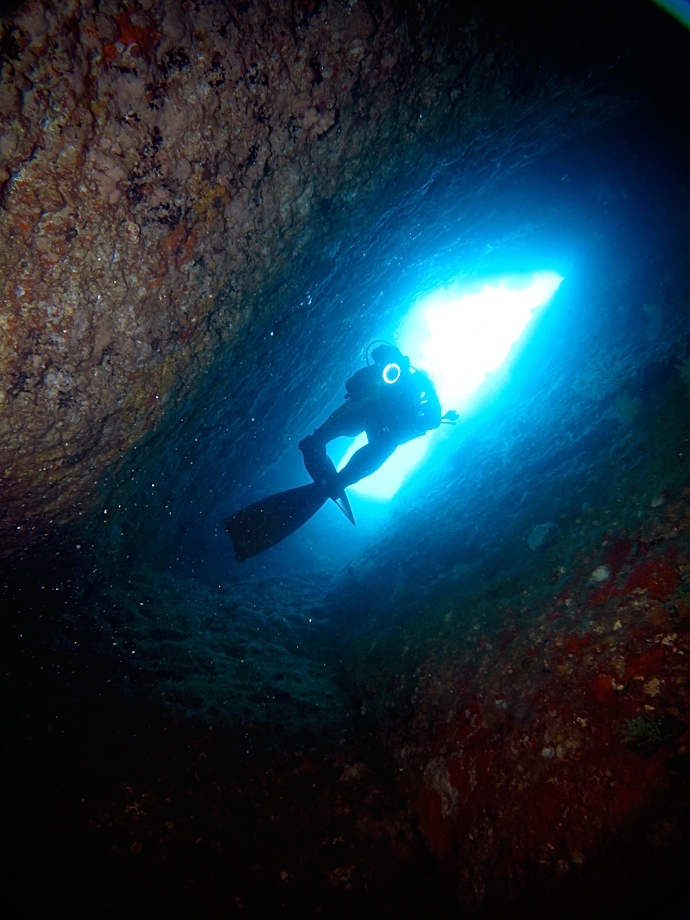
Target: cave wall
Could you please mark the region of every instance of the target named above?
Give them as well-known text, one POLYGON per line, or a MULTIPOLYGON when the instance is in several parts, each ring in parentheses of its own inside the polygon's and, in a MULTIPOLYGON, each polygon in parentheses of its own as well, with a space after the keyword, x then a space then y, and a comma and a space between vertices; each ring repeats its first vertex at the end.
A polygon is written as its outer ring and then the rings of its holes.
MULTIPOLYGON (((561 884, 576 893, 588 873, 614 873, 612 852, 625 865, 627 894, 618 889, 601 913, 633 911, 669 884, 680 863, 654 881, 659 852, 685 852, 690 801, 687 780, 690 704, 687 688, 690 629, 687 582, 690 560, 687 449, 689 304, 687 197, 682 156, 652 191, 644 186, 641 148, 632 148, 629 161, 609 150, 618 172, 617 201, 610 197, 577 281, 565 283, 510 375, 510 386, 494 396, 398 496, 383 537, 353 562, 329 594, 344 681, 392 757, 399 790, 416 815, 424 840, 468 900, 502 903, 529 885, 561 884)), ((596 195, 595 143, 584 141, 580 176, 571 158, 568 166, 573 196, 596 195)), ((571 222, 563 201, 555 221, 571 222)), ((652 184, 657 162, 651 156, 646 167, 652 184)))
POLYGON ((3 543, 8 554, 49 537, 67 523, 121 511, 115 530, 158 544, 164 522, 169 544, 188 521, 174 495, 182 487, 207 513, 242 492, 255 474, 247 455, 261 449, 268 463, 335 392, 356 351, 381 320, 381 298, 418 238, 408 230, 425 214, 424 189, 453 163, 454 214, 499 175, 629 104, 611 74, 629 37, 612 10, 550 11, 507 2, 483 11, 471 4, 263 3, 29 3, 2 21, 2 160, 3 392, 3 543), (326 367, 317 388, 310 382, 316 366, 326 367), (334 358, 333 339, 345 346, 334 358))
POLYGON ((3 291, 0 414, 3 588, 19 554, 57 534, 73 537, 52 571, 20 567, 4 639, 13 791, 4 804, 17 828, 18 879, 40 861, 44 888, 26 897, 121 917, 135 908, 108 898, 126 882, 142 908, 205 905, 238 911, 282 903, 344 911, 376 901, 379 916, 419 916, 425 905, 456 916, 458 899, 506 909, 503 898, 548 891, 563 917, 599 904, 601 916, 626 916, 675 885, 688 840, 688 447, 688 199, 686 134, 652 143, 664 120, 681 122, 663 65, 679 47, 650 5, 391 3, 84 3, 25 4, 1 22, 0 237, 3 291), (511 375, 511 387, 462 424, 394 504, 379 538, 332 583, 326 575, 278 577, 239 576, 216 592, 166 568, 178 539, 230 511, 338 393, 367 341, 455 263, 470 278, 560 251, 571 276, 511 375), (75 551, 93 545, 88 568, 75 551))

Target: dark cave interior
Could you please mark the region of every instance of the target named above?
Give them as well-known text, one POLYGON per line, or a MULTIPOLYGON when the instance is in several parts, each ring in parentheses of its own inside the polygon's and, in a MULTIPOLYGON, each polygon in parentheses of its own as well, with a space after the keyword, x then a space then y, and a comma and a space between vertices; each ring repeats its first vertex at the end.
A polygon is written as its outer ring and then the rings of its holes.
POLYGON ((690 848, 690 422, 690 102, 690 32, 651 2, 546 3, 343 0, 196 0, 34 0, 2 9, 0 24, 1 483, 0 542, 3 606, 5 896, 13 917, 79 918, 265 916, 490 917, 686 917, 690 900, 685 877, 690 848), (371 340, 392 335, 416 299, 438 287, 547 269, 565 280, 506 371, 387 503, 352 496, 356 529, 330 503, 290 539, 239 565, 220 521, 255 498, 308 482, 297 443, 332 411, 371 340))

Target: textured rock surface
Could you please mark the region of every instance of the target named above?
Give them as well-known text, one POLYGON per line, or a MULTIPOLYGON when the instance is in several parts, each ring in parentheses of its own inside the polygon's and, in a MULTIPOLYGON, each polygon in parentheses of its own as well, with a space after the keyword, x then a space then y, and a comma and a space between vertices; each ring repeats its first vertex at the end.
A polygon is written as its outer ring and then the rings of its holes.
MULTIPOLYGON (((631 884, 630 908, 644 893, 646 846, 677 847, 687 831, 690 808, 686 774, 690 747, 690 614, 686 582, 690 571, 687 399, 688 292, 682 276, 668 279, 675 298, 666 302, 666 329, 676 331, 664 344, 649 327, 633 325, 608 342, 608 354, 584 366, 577 338, 571 334, 582 376, 561 351, 552 366, 535 341, 530 381, 511 381, 519 396, 478 427, 436 473, 436 493, 425 492, 400 531, 389 528, 386 541, 358 561, 330 595, 343 621, 340 632, 347 673, 355 676, 363 714, 370 718, 395 759, 399 788, 416 812, 423 837, 469 901, 515 893, 528 881, 540 877, 547 885, 600 861, 613 841, 625 839, 642 822, 649 836, 636 855, 644 882, 631 884), (548 535, 536 547, 531 536, 547 522, 548 535), (569 400, 564 413, 559 393, 569 400)), ((633 286, 638 297, 643 293, 639 275, 633 286)))
POLYGON ((690 631, 684 578, 688 569, 688 489, 679 502, 635 533, 609 534, 598 552, 611 563, 605 587, 595 587, 591 573, 592 548, 586 547, 572 561, 574 572, 569 578, 555 571, 550 580, 561 583, 551 590, 524 577, 512 598, 502 593, 497 603, 473 602, 447 584, 430 594, 416 624, 401 627, 394 661, 387 642, 376 642, 376 663, 360 686, 364 709, 372 714, 396 755, 399 787, 416 812, 425 842, 457 881, 464 898, 482 900, 488 890, 515 893, 526 880, 536 877, 552 882, 600 860, 613 839, 625 835, 653 806, 659 846, 677 846, 686 827, 690 802, 684 778, 689 750, 690 702, 688 698, 690 631), (428 622, 443 609, 441 621, 428 622))
MULTIPOLYGON (((257 419, 278 445, 298 419, 318 411, 299 396, 304 390, 303 354, 324 357, 333 338, 361 343, 362 327, 352 334, 368 298, 383 288, 381 261, 404 257, 421 203, 419 190, 449 161, 455 161, 455 211, 501 173, 615 110, 607 83, 592 66, 616 60, 604 19, 600 36, 580 24, 583 43, 575 57, 561 32, 565 11, 543 22, 543 33, 530 30, 530 8, 506 4, 484 13, 437 3, 408 8, 349 3, 245 5, 89 2, 41 3, 35 0, 2 24, 0 269, 3 281, 1 463, 4 493, 2 531, 7 552, 42 538, 57 526, 98 509, 112 487, 104 478, 118 473, 135 486, 118 487, 118 503, 148 502, 136 473, 148 480, 165 452, 165 469, 176 486, 194 463, 200 420, 222 432, 205 451, 205 470, 215 455, 226 460, 225 492, 247 484, 246 466, 226 458, 257 446, 257 419), (352 261, 371 244, 377 255, 352 277, 352 261), (266 375, 283 381, 281 400, 264 396, 266 375), (156 434, 156 447, 143 458, 131 452, 156 434), (384 215, 388 238, 380 240, 384 215)), ((346 366, 336 360, 325 383, 335 388, 346 366)))
POLYGON ((616 918, 663 913, 670 894, 683 893, 690 847, 688 578, 690 559, 687 408, 690 379, 688 118, 668 89, 687 84, 687 38, 651 4, 426 3, 84 3, 29 3, 2 24, 0 263, 3 283, 0 406, 3 697, 7 779, 2 821, 19 917, 262 916, 298 911, 302 916, 616 918), (391 328, 414 296, 456 274, 473 278, 549 265, 567 279, 509 377, 511 386, 458 427, 381 520, 381 534, 338 575, 327 553, 334 532, 325 524, 306 552, 298 535, 252 566, 232 566, 227 542, 214 551, 208 531, 254 487, 269 490, 291 472, 267 470, 336 397, 368 339, 391 328), (44 539, 50 555, 17 557, 44 539))

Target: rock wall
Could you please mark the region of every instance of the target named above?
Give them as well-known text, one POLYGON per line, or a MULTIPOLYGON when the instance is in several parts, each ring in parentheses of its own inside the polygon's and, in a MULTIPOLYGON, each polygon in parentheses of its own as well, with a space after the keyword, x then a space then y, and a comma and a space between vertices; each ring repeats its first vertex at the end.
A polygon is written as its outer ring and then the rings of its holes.
POLYGON ((562 28, 569 12, 539 13, 541 30, 533 30, 531 8, 507 2, 485 11, 468 4, 267 3, 45 2, 34 0, 2 22, 0 262, 3 282, 2 397, 3 544, 7 554, 45 538, 65 524, 125 505, 134 531, 176 530, 174 489, 196 490, 208 510, 247 485, 254 471, 245 458, 252 448, 275 458, 295 426, 314 416, 325 391, 332 397, 352 353, 330 362, 314 401, 303 398, 310 375, 336 338, 353 351, 381 317, 369 302, 386 288, 411 244, 408 226, 424 211, 424 187, 451 161, 461 194, 454 211, 502 173, 616 110, 611 77, 602 75, 626 36, 594 10, 579 11, 574 28, 581 40, 576 55, 562 28), (151 499, 152 471, 167 476, 169 496, 151 499), (218 488, 208 493, 208 469, 218 468, 218 488), (375 256, 351 270, 370 245, 375 256), (198 445, 202 425, 215 434, 198 445), (586 17, 596 15, 600 29, 589 29, 586 17))
POLYGON ((690 502, 687 477, 689 349, 687 122, 669 91, 674 41, 646 26, 662 13, 650 5, 402 2, 98 2, 26 3, 0 22, 0 265, 2 269, 0 430, 4 677, 13 714, 5 724, 11 774, 5 805, 23 911, 149 917, 159 910, 265 913, 278 905, 335 915, 456 916, 459 897, 485 918, 546 904, 545 916, 628 916, 642 905, 658 910, 665 884, 683 873, 688 836, 690 502), (217 590, 166 568, 180 535, 226 513, 339 392, 365 342, 394 320, 411 296, 446 278, 450 261, 472 276, 524 263, 533 253, 557 255, 573 269, 503 394, 461 425, 393 506, 384 533, 318 598, 332 573, 236 576, 217 590), (67 534, 52 568, 14 564, 27 548, 67 534), (573 137, 609 120, 614 126, 574 144, 573 137))
MULTIPOLYGON (((399 499, 400 528, 390 522, 383 541, 354 562, 329 596, 337 618, 344 679, 392 757, 399 790, 416 815, 423 838, 467 900, 490 903, 523 891, 525 885, 564 885, 577 894, 592 875, 623 872, 628 892, 617 891, 603 911, 635 910, 655 886, 648 868, 685 843, 690 809, 687 774, 690 746, 690 614, 687 584, 690 560, 687 448, 689 293, 685 275, 688 233, 663 209, 673 256, 667 260, 662 242, 649 246, 649 262, 631 258, 636 249, 630 237, 619 254, 624 273, 602 238, 605 255, 578 292, 566 293, 557 319, 530 343, 503 399, 499 396, 426 474, 434 489, 408 490, 399 499), (601 869, 618 852, 618 868, 601 869)), ((652 228, 632 222, 639 240, 652 228)))

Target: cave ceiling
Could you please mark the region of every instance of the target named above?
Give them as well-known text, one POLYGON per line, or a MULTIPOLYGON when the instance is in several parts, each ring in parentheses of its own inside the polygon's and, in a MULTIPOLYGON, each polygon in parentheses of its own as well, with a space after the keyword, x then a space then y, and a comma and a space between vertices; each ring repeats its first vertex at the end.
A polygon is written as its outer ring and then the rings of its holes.
MULTIPOLYGON (((636 41, 615 5, 494 4, 339 2, 34 2, 18 6, 2 20, 0 275, 2 280, 0 448, 3 491, 2 542, 5 557, 121 510, 121 525, 162 545, 160 521, 167 520, 168 543, 189 517, 171 497, 183 490, 203 515, 229 508, 257 476, 256 456, 268 466, 331 399, 367 341, 396 309, 391 297, 407 273, 412 288, 428 273, 440 240, 470 262, 487 244, 478 200, 507 176, 577 135, 630 109, 641 92, 627 62, 636 41), (154 471, 162 499, 150 496, 154 471)), ((507 230, 490 228, 491 245, 499 245, 507 230)))

